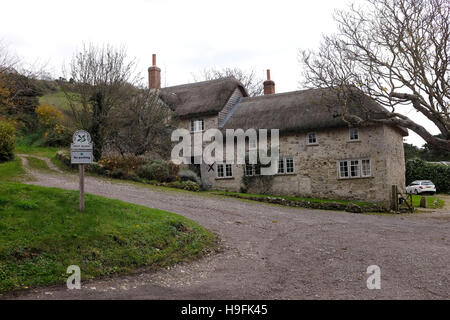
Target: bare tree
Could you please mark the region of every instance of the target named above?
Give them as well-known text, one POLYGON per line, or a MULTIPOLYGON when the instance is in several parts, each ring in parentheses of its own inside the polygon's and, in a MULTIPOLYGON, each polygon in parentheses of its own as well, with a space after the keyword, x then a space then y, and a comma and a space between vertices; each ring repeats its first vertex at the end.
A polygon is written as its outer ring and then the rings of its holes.
POLYGON ((142 89, 134 92, 124 104, 122 108, 117 108, 112 111, 108 122, 110 126, 116 128, 108 137, 108 142, 122 153, 131 153, 139 155, 149 151, 160 155, 164 157, 170 154, 171 144, 170 138, 172 129, 169 124, 170 110, 159 98, 158 94, 151 90, 142 89))
POLYGON ((136 89, 135 85, 140 81, 135 72, 136 63, 133 59, 128 60, 125 48, 116 48, 110 45, 99 47, 91 45, 84 45, 80 52, 76 53, 73 57, 70 63, 70 71, 66 77, 73 80, 70 82, 61 82, 61 86, 70 105, 75 120, 80 127, 90 131, 94 144, 94 155, 96 159, 100 159, 106 136, 109 130, 115 130, 107 126, 107 121, 111 111, 116 108, 122 107, 136 89))
POLYGON ((366 0, 366 10, 353 5, 347 10, 335 12, 335 19, 338 25, 338 32, 333 35, 325 36, 319 49, 315 52, 301 50, 299 56, 305 71, 303 84, 309 87, 327 88, 333 90, 339 98, 346 99, 354 96, 356 91, 366 94, 386 108, 373 117, 366 119, 343 113, 343 118, 355 122, 377 122, 400 125, 413 131, 423 138, 427 143, 437 148, 450 150, 450 68, 449 64, 450 44, 450 2, 446 0, 366 0), (442 134, 435 137, 423 126, 405 115, 404 106, 411 106, 434 123, 442 134))
POLYGON ((216 68, 205 69, 197 74, 193 74, 194 81, 211 80, 232 76, 239 80, 247 90, 249 96, 255 96, 262 95, 263 91, 263 79, 258 77, 254 70, 250 70, 246 71, 236 67, 237 68, 232 68, 214 69, 216 68))
POLYGON ((4 42, 4 41, 0 40, 0 74, 3 73, 12 71, 13 69, 19 65, 20 61, 19 57, 15 56, 17 55, 12 54, 8 47, 4 42))

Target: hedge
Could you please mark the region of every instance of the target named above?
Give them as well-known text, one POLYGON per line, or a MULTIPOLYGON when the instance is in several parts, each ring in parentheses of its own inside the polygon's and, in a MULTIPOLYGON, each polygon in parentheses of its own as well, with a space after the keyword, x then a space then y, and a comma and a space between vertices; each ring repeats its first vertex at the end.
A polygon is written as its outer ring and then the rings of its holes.
POLYGON ((419 159, 414 159, 406 162, 406 184, 409 185, 412 181, 419 180, 431 180, 435 185, 438 193, 450 193, 450 167, 445 165, 429 163, 419 159))
POLYGON ((13 126, 10 123, 6 122, 0 122, 0 162, 8 161, 13 159, 14 157, 15 141, 15 134, 14 136, 15 131, 13 126))

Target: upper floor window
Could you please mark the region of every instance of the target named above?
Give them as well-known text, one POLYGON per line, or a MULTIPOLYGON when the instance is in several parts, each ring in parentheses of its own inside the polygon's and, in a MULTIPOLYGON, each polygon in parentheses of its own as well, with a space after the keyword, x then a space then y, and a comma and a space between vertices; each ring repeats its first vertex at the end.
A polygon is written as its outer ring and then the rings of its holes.
POLYGON ((204 120, 202 119, 198 119, 200 120, 191 120, 190 123, 190 131, 193 132, 200 132, 204 131, 204 120))
POLYGON ((312 133, 308 133, 307 138, 307 144, 311 145, 313 144, 317 144, 317 136, 315 132, 310 132, 312 133))
POLYGON ((350 128, 349 133, 349 140, 352 141, 359 140, 359 132, 357 128, 350 128))

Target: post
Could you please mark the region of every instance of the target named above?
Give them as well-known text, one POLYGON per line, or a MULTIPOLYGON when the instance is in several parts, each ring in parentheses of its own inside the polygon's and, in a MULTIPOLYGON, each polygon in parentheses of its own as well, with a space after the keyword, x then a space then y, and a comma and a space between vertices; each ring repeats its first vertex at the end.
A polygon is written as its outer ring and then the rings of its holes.
POLYGON ((79 164, 79 184, 80 190, 79 207, 80 211, 84 211, 85 206, 84 199, 84 166, 83 164, 79 164))
POLYGON ((392 185, 392 209, 396 212, 398 212, 399 208, 398 192, 397 185, 392 185))

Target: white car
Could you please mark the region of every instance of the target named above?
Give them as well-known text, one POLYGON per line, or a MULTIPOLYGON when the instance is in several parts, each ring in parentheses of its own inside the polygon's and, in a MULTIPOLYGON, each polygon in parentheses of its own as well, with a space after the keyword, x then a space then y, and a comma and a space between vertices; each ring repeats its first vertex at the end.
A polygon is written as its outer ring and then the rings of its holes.
POLYGON ((411 194, 412 193, 416 194, 427 193, 435 194, 436 192, 436 188, 434 184, 429 180, 416 180, 418 181, 413 181, 411 184, 406 187, 406 192, 411 194))

